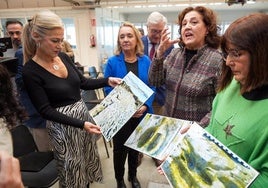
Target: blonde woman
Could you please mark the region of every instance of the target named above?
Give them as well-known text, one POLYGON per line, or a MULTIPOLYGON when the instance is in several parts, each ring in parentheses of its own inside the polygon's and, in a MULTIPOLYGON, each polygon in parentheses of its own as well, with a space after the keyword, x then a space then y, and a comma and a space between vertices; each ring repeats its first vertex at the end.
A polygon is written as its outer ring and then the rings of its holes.
MULTIPOLYGON (((148 74, 150 63, 149 57, 143 54, 143 44, 140 38, 139 31, 130 23, 127 22, 122 24, 120 28, 118 33, 117 46, 116 50, 115 55, 109 58, 107 64, 105 71, 105 77, 115 76, 121 78, 123 78, 130 70, 146 84, 149 85, 148 74)), ((125 168, 124 167, 127 156, 128 158, 128 179, 131 183, 133 188, 141 188, 140 183, 137 178, 138 156, 139 152, 132 149, 126 147, 124 144, 127 139, 137 126, 141 119, 148 112, 153 113, 152 106, 153 96, 145 102, 145 103, 133 116, 120 130, 113 138, 114 150, 113 149, 114 162, 114 166, 115 178, 117 182, 117 188, 125 188, 124 175, 125 168)), ((105 87, 105 92, 108 94, 112 89, 111 87, 105 87)))
POLYGON ((106 86, 114 86, 120 83, 121 79, 115 78, 87 79, 79 72, 67 54, 61 52, 64 33, 64 28, 63 23, 60 17, 50 11, 43 11, 36 14, 25 26, 23 34, 24 55, 25 63, 23 70, 23 80, 29 95, 35 107, 44 118, 48 120, 47 125, 49 135, 51 139, 51 143, 58 166, 60 180, 59 181, 61 187, 89 187, 89 184, 94 181, 101 182, 103 177, 102 176, 101 166, 98 152, 96 142, 97 135, 101 133, 99 126, 93 124, 93 121, 88 112, 87 108, 80 95, 80 89, 87 90, 100 88, 106 86))

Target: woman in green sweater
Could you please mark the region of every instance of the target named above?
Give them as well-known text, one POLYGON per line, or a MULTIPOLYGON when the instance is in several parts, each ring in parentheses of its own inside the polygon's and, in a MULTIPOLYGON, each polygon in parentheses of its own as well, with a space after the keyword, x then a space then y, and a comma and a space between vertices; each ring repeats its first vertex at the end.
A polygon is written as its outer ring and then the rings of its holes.
POLYGON ((260 174, 250 187, 260 188, 267 187, 268 183, 268 93, 268 15, 259 13, 255 13, 241 18, 233 22, 228 28, 223 36, 221 47, 223 52, 226 63, 223 65, 222 74, 217 95, 213 102, 212 114, 210 123, 207 129, 210 133, 259 172, 260 174))

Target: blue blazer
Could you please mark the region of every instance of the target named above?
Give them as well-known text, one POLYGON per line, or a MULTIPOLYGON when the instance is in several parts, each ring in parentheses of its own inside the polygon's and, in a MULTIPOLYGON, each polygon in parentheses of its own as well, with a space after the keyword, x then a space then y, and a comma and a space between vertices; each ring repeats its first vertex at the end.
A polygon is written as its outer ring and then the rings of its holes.
MULTIPOLYGON (((109 77, 116 77, 123 78, 128 73, 127 70, 124 59, 124 55, 121 51, 121 53, 122 54, 113 56, 108 59, 104 75, 106 78, 109 77)), ((142 55, 144 56, 137 56, 138 62, 138 76, 140 80, 141 80, 147 85, 154 91, 155 91, 155 88, 154 87, 149 85, 148 74, 149 69, 150 65, 150 60, 148 56, 142 55)), ((152 95, 145 103, 145 104, 147 107, 147 113, 153 113, 152 104, 154 97, 154 95, 152 95)), ((111 87, 106 87, 104 88, 105 94, 106 94, 110 93, 113 88, 111 87)))

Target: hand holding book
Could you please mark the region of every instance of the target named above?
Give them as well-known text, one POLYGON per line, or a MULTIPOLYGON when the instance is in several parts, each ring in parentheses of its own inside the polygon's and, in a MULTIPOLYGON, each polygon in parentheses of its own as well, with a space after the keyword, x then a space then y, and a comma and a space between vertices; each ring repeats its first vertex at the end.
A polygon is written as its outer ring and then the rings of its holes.
POLYGON ((250 185, 254 179, 258 176, 258 172, 250 166, 239 157, 221 143, 204 129, 194 122, 156 115, 151 114, 147 114, 126 142, 125 145, 153 157, 154 157, 164 161, 157 170, 162 174, 164 173, 172 187, 176 188, 199 187, 246 187, 250 185))

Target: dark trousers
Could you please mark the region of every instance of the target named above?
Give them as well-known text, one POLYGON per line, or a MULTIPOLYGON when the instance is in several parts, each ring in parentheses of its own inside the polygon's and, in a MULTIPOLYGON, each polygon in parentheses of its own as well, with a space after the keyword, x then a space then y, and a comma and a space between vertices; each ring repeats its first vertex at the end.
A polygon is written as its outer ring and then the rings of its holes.
POLYGON ((138 164, 138 156, 139 152, 137 151, 124 146, 125 141, 126 141, 137 126, 141 119, 137 118, 131 118, 117 133, 113 138, 113 146, 114 144, 113 155, 114 168, 115 176, 116 180, 123 180, 125 169, 125 163, 127 156, 128 158, 128 176, 130 179, 136 176, 138 164))

